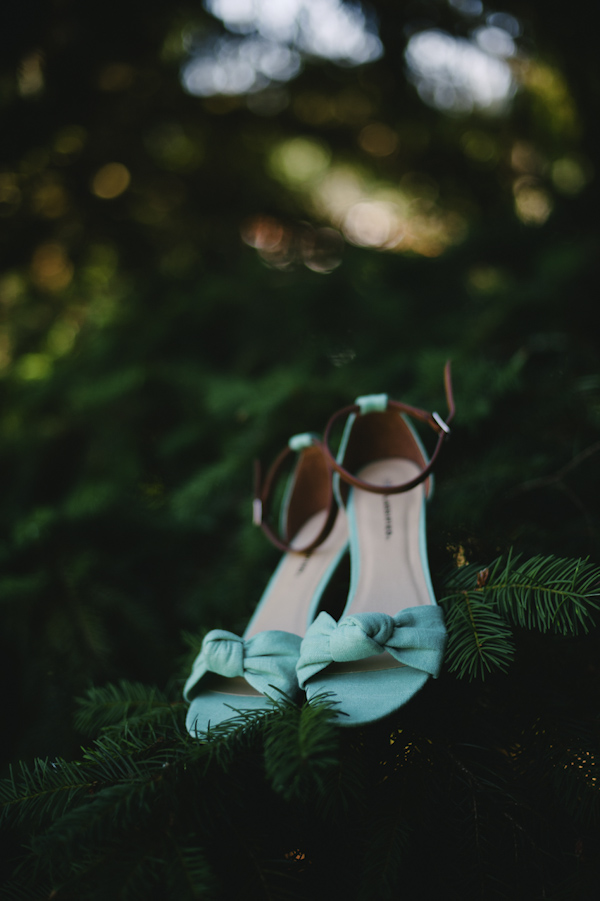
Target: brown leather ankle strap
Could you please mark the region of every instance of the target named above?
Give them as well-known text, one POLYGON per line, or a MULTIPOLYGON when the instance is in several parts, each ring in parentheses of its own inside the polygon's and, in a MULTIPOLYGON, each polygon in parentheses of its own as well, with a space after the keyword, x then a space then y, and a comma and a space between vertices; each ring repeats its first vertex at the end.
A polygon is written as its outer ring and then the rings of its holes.
POLYGON ((331 466, 345 482, 354 487, 374 493, 385 495, 406 492, 427 479, 433 469, 445 440, 450 436, 448 424, 454 417, 455 411, 451 379, 451 362, 447 361, 444 371, 444 379, 448 413, 444 421, 437 412, 430 412, 396 401, 388 400, 386 409, 401 412, 428 424, 438 435, 436 446, 428 463, 416 477, 402 484, 391 486, 380 486, 369 483, 358 478, 343 467, 336 459, 329 446, 329 440, 332 427, 341 418, 352 414, 360 416, 363 412, 360 405, 356 403, 343 408, 335 413, 330 419, 323 434, 323 448, 331 466))
POLYGON ((324 524, 317 536, 305 547, 292 547, 290 543, 281 538, 271 527, 268 522, 273 496, 273 490, 281 473, 283 465, 292 453, 302 452, 302 446, 293 446, 287 445, 279 454, 273 462, 261 485, 261 466, 257 459, 254 463, 254 483, 253 522, 261 528, 266 536, 272 544, 282 551, 303 554, 308 554, 321 544, 331 532, 338 512, 338 506, 333 492, 332 473, 328 458, 321 442, 317 436, 310 436, 311 443, 303 445, 319 448, 323 455, 323 459, 329 471, 327 482, 327 513, 324 524))

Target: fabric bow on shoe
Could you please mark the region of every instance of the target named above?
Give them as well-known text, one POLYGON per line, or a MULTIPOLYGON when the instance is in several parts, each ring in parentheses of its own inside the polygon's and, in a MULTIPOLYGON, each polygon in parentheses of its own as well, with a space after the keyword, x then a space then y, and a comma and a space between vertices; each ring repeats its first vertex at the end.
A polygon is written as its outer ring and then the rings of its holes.
POLYGON ((439 673, 446 642, 446 633, 441 609, 433 604, 404 609, 393 617, 383 613, 362 613, 347 616, 338 623, 327 613, 321 612, 309 629, 303 641, 297 667, 298 681, 301 688, 305 688, 307 681, 334 662, 343 663, 362 659, 386 652, 404 665, 436 677, 439 673))
POLYGON ((294 696, 298 689, 296 670, 301 641, 300 636, 285 631, 273 630, 260 632, 246 639, 224 630, 212 630, 205 637, 200 651, 184 689, 184 695, 189 701, 195 695, 194 689, 205 674, 211 672, 227 678, 243 677, 257 691, 263 694, 273 694, 273 687, 289 696, 294 696))

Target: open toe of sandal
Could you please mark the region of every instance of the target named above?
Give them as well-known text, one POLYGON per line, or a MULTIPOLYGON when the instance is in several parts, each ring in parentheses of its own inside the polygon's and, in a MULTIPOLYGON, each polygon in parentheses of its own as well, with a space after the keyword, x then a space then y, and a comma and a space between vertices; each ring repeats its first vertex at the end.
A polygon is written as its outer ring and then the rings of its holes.
POLYGON ((346 615, 338 622, 322 611, 308 630, 304 639, 297 669, 299 684, 305 689, 308 702, 316 700, 325 693, 336 701, 336 719, 339 725, 363 725, 388 716, 412 698, 425 684, 430 676, 438 677, 446 641, 446 634, 440 609, 436 604, 405 609, 394 616, 380 613, 362 613, 346 615))
POLYGON ((301 640, 299 635, 279 630, 262 631, 248 637, 239 637, 234 633, 223 630, 213 630, 207 634, 185 688, 185 698, 190 701, 186 722, 189 732, 206 732, 209 728, 233 717, 240 710, 273 710, 273 701, 283 695, 294 698, 299 690, 295 669, 298 658, 301 640))
POLYGON ((271 541, 284 553, 242 637, 221 629, 207 633, 184 689, 184 697, 190 704, 185 722, 190 733, 198 735, 235 716, 238 711, 271 711, 276 701, 285 696, 294 699, 299 693, 296 669, 302 637, 314 617, 322 594, 346 549, 348 541, 345 512, 339 509, 333 494, 331 468, 320 443, 313 435, 303 434, 293 438, 275 461, 262 484, 258 473, 254 503, 254 522, 261 526, 271 541), (282 509, 282 537, 268 524, 274 485, 287 458, 294 452, 299 453, 297 464, 287 486, 282 509))
POLYGON ((299 682, 311 702, 327 692, 336 705, 338 725, 359 726, 388 716, 412 698, 432 676, 438 677, 447 641, 442 611, 437 605, 430 578, 425 537, 425 504, 432 487, 432 468, 449 433, 448 422, 454 414, 449 365, 445 374, 449 413, 445 422, 440 416, 389 399, 386 395, 365 396, 332 417, 324 433, 324 446, 337 473, 339 501, 346 508, 350 541, 351 584, 347 603, 339 623, 322 611, 311 625, 303 641, 297 668, 299 682), (437 444, 430 460, 408 420, 409 415, 426 423, 437 433, 437 444), (328 443, 331 427, 342 415, 348 417, 337 460, 332 456, 328 443))

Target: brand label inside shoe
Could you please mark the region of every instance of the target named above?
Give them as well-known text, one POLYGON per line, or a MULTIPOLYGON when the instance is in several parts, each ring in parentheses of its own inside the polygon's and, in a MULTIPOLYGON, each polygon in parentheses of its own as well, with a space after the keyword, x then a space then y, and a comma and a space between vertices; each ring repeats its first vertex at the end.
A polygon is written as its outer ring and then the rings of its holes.
POLYGON ((383 495, 384 515, 384 522, 385 534, 386 540, 390 538, 392 534, 392 526, 391 509, 388 495, 383 495))
POLYGON ((310 558, 312 554, 312 551, 304 555, 302 562, 296 571, 296 575, 300 575, 306 568, 308 564, 310 558))
MULTIPOLYGON (((386 541, 392 536, 392 524, 391 507, 389 497, 388 495, 383 495, 384 521, 384 530, 386 541)), ((390 485, 391 483, 389 479, 385 479, 384 485, 390 485)))

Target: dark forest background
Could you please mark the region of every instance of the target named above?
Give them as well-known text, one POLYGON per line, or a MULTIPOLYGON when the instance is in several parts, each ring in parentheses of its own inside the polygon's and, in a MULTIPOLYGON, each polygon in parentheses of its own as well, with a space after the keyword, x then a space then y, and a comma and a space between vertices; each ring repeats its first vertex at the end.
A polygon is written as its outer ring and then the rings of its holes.
POLYGON ((258 14, 235 26, 231 3, 31 0, 6 10, 0 38, 0 567, 3 812, 3 874, 9 898, 326 898, 334 885, 348 897, 430 897, 435 890, 451 898, 597 898, 600 842, 597 776, 600 676, 598 635, 600 380, 597 325, 600 89, 596 32, 586 3, 504 2, 499 9, 475 0, 375 0, 363 9, 321 0, 320 30, 344 38, 344 8, 364 37, 343 51, 311 39, 308 17, 267 46, 258 14), (226 730, 211 749, 184 736, 181 687, 203 634, 214 627, 242 630, 278 558, 251 523, 252 460, 270 461, 294 432, 322 429, 332 412, 362 394, 377 392, 444 414, 443 366, 452 359, 457 416, 438 473, 428 524, 432 577, 449 610, 495 572, 484 617, 490 651, 455 651, 440 679, 388 723, 339 737, 324 708, 312 714, 285 705, 272 719, 226 730), (565 607, 552 592, 557 578, 573 588, 565 607))

